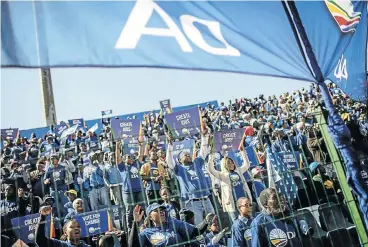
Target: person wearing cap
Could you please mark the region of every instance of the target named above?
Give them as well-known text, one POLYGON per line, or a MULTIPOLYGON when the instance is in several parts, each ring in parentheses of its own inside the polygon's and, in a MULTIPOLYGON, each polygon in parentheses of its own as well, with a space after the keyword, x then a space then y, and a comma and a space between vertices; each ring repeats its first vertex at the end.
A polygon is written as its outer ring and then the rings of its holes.
POLYGON ((203 172, 203 166, 205 166, 205 159, 208 153, 209 146, 208 129, 206 128, 202 133, 200 150, 196 159, 192 160, 191 156, 189 152, 181 152, 178 157, 180 165, 177 165, 173 158, 173 145, 171 140, 168 146, 166 160, 169 168, 173 170, 179 182, 181 194, 181 198, 185 203, 185 207, 194 212, 196 216, 195 220, 197 225, 201 222, 206 214, 210 213, 214 213, 214 208, 209 198, 211 193, 207 185, 204 173, 203 172))
POLYGON ((248 199, 250 198, 242 197, 238 199, 237 203, 237 207, 239 214, 238 218, 233 222, 231 233, 232 231, 232 246, 235 247, 246 247, 250 246, 251 242, 251 230, 250 228, 252 220, 251 214, 252 212, 252 202, 248 199))
POLYGON ((140 167, 143 161, 143 154, 142 156, 143 149, 140 144, 139 151, 139 155, 136 161, 131 154, 127 154, 121 157, 121 151, 120 149, 121 143, 119 139, 116 144, 115 157, 123 184, 122 189, 122 197, 125 207, 126 221, 130 230, 132 226, 131 224, 133 217, 133 210, 134 206, 138 205, 143 208, 145 200, 144 197, 141 177, 139 173, 140 167))
POLYGON ((64 205, 65 210, 69 213, 72 211, 73 211, 73 202, 77 197, 77 191, 74 190, 74 189, 70 189, 72 190, 69 190, 64 193, 66 197, 67 197, 69 201, 64 205))
POLYGON ((68 213, 67 212, 64 208, 64 206, 68 201, 67 197, 65 196, 64 192, 68 190, 68 187, 65 180, 66 178, 66 168, 59 163, 59 155, 55 153, 50 156, 52 166, 48 168, 48 169, 45 174, 44 180, 44 184, 49 186, 49 190, 50 194, 54 199, 55 197, 55 207, 59 208, 60 209, 60 213, 59 218, 66 215, 68 213))
MULTIPOLYGON (((194 226, 188 223, 178 220, 174 218, 168 218, 166 215, 166 207, 157 203, 153 203, 147 207, 146 212, 148 219, 148 226, 139 233, 140 247, 160 247, 178 244, 184 245, 183 243, 194 239, 201 234, 199 230, 194 226)), ((136 223, 134 227, 139 227, 136 223)))
POLYGON ((274 245, 274 246, 295 247, 302 247, 301 238, 299 229, 302 229, 298 222, 294 218, 290 218, 290 212, 287 206, 287 202, 283 195, 278 193, 275 188, 269 188, 261 192, 260 201, 263 211, 251 222, 251 247, 268 247, 274 245))
POLYGON ((221 193, 222 205, 224 212, 228 213, 233 222, 237 217, 236 205, 236 201, 241 197, 247 197, 251 200, 251 192, 243 174, 249 169, 250 165, 249 160, 243 147, 239 154, 241 154, 243 162, 242 166, 238 168, 230 157, 225 156, 221 162, 221 171, 217 171, 214 166, 213 155, 214 154, 210 154, 209 159, 208 170, 213 176, 221 181, 221 193))
POLYGON ((1 222, 1 226, 2 232, 0 233, 7 236, 12 239, 10 240, 16 241, 14 233, 12 229, 11 219, 24 216, 26 215, 26 209, 27 205, 26 201, 22 200, 17 200, 16 186, 12 184, 8 184, 5 188, 4 199, 0 200, 0 208, 1 222))

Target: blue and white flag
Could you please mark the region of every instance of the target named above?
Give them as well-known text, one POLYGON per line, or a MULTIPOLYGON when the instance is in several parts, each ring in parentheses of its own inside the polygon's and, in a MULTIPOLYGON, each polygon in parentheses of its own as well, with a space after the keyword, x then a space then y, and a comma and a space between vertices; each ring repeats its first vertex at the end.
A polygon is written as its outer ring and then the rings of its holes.
POLYGON ((88 132, 90 132, 94 133, 98 128, 98 123, 97 123, 89 129, 88 132))
POLYGON ((11 223, 14 229, 14 230, 16 237, 26 243, 34 243, 35 241, 36 236, 35 232, 37 227, 40 220, 40 214, 31 214, 33 215, 28 215, 23 217, 15 218, 11 219, 11 223))
POLYGON ((79 125, 75 125, 71 127, 70 127, 61 134, 60 139, 62 139, 68 137, 70 135, 74 134, 77 130, 79 125))
POLYGON ((279 155, 272 153, 270 149, 266 147, 267 157, 266 162, 268 174, 269 183, 269 187, 275 187, 278 192, 284 195, 287 200, 291 205, 297 197, 297 191, 298 189, 294 181, 292 174, 287 167, 287 166, 280 157, 279 155))
POLYGON ((101 111, 101 114, 104 118, 104 116, 111 115, 112 114, 112 110, 104 110, 106 111, 101 111))

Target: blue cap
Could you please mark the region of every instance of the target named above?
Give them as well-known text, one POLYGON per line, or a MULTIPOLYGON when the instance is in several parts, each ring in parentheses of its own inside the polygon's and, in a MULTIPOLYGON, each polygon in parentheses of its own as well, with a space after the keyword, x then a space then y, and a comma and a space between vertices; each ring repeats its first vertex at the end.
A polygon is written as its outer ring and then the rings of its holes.
POLYGON ((158 209, 159 208, 164 208, 165 210, 165 206, 161 205, 157 203, 153 203, 147 207, 146 212, 147 216, 151 214, 150 213, 154 210, 158 209))
POLYGON ((309 168, 312 174, 313 173, 314 173, 317 168, 320 164, 317 162, 312 162, 309 166, 309 168))

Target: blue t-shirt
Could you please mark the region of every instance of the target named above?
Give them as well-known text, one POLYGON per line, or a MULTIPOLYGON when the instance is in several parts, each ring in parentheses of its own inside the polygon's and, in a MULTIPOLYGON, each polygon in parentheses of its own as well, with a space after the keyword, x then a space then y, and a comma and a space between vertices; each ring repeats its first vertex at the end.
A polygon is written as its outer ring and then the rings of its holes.
MULTIPOLYGON (((161 185, 159 181, 150 180, 147 184, 146 190, 159 191, 161 187, 161 185)), ((159 176, 158 165, 156 164, 151 163, 150 166, 150 177, 155 177, 159 176)))
POLYGON ((267 247, 271 246, 294 247, 302 247, 302 243, 297 234, 297 229, 296 231, 297 224, 292 220, 273 219, 272 217, 262 212, 254 219, 251 225, 251 231, 252 235, 251 240, 251 247, 267 247))
POLYGON ((161 205, 165 206, 166 210, 165 209, 166 215, 166 217, 171 218, 179 219, 178 215, 179 213, 178 207, 175 206, 173 202, 169 202, 169 204, 162 203, 164 204, 161 205))
POLYGON ((204 160, 198 156, 191 165, 176 165, 175 172, 180 186, 181 196, 183 200, 188 200, 196 198, 200 198, 211 195, 202 169, 204 165, 204 160))
POLYGON ((231 181, 232 193, 235 203, 241 197, 246 197, 246 193, 244 190, 243 184, 241 178, 238 173, 233 171, 234 172, 229 173, 230 183, 231 181))
POLYGON ((174 219, 170 219, 164 226, 147 228, 142 231, 139 235, 139 239, 140 241, 141 247, 149 247, 153 246, 158 247, 179 244, 188 240, 192 233, 195 227, 193 225, 174 219))
POLYGON ((253 219, 240 216, 234 222, 232 226, 232 241, 233 247, 247 247, 251 246, 251 224, 252 220, 253 219))
POLYGON ((79 245, 74 245, 67 241, 63 241, 55 239, 49 239, 50 243, 49 241, 49 246, 58 247, 91 247, 91 246, 87 244, 82 241, 81 241, 79 245))
POLYGON ((140 167, 137 161, 135 163, 131 165, 127 165, 123 162, 117 166, 120 172, 122 178, 123 188, 123 193, 140 192, 142 191, 142 182, 139 173, 140 167))
POLYGON ((57 167, 50 167, 47 171, 45 175, 45 179, 50 179, 50 189, 52 190, 59 191, 61 190, 66 191, 67 186, 65 183, 65 175, 66 175, 65 171, 65 167, 59 164, 57 167))
POLYGON ((267 188, 266 187, 264 183, 262 181, 254 180, 253 183, 253 191, 255 195, 256 198, 259 198, 260 195, 263 190, 267 188))

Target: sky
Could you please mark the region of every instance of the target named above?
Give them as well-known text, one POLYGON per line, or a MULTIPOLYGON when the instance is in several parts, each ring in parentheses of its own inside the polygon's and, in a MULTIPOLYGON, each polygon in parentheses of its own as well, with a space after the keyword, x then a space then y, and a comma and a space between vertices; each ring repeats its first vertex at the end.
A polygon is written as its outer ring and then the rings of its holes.
MULTIPOLYGON (((178 70, 169 69, 117 68, 110 69, 102 68, 62 68, 51 70, 56 112, 58 122, 76 118, 93 119, 101 117, 101 111, 112 109, 114 115, 118 115, 159 109, 159 100, 170 99, 173 107, 199 103, 214 100, 227 102, 238 97, 256 97, 260 94, 269 95, 279 95, 287 91, 308 87, 309 83, 290 79, 286 79, 230 73, 178 70)), ((40 69, 15 69, 7 68, 1 70, 1 114, 0 118, 1 128, 13 128, 28 129, 46 126, 43 111, 41 92, 40 69)))

